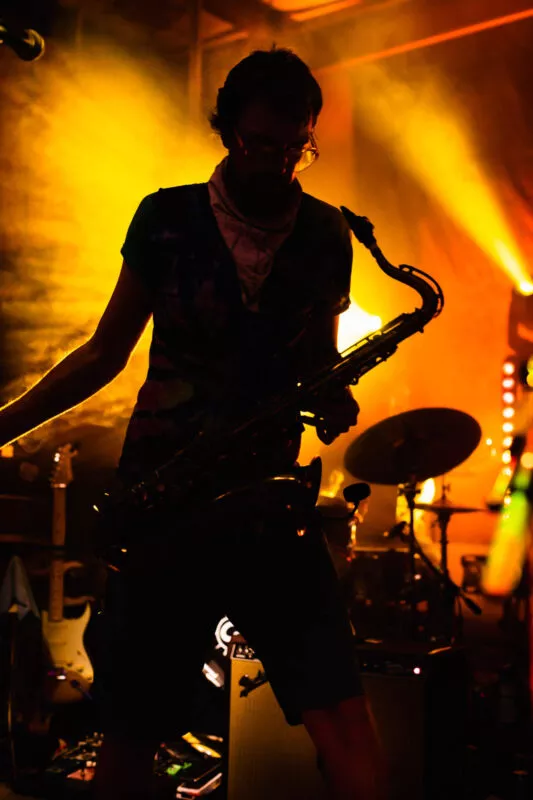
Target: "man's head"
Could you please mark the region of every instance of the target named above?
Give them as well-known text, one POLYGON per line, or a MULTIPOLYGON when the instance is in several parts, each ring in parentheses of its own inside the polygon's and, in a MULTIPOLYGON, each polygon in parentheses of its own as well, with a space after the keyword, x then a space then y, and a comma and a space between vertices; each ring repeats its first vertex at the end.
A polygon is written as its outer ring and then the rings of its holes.
POLYGON ((319 85, 304 62, 295 54, 285 49, 273 49, 269 51, 255 51, 236 65, 229 73, 223 87, 219 90, 216 109, 211 118, 211 125, 220 135, 223 143, 228 150, 232 176, 245 203, 250 206, 260 205, 266 212, 277 203, 282 203, 297 172, 312 162, 318 153, 313 135, 313 130, 322 107, 322 95, 319 85))

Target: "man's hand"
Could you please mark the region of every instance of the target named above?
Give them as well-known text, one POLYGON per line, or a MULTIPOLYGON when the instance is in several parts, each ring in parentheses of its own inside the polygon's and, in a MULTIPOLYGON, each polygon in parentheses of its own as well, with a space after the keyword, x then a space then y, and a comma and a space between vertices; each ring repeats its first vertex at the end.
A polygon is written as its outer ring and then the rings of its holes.
POLYGON ((316 425, 317 435, 320 440, 327 445, 331 444, 340 434, 344 433, 357 424, 359 405, 352 396, 349 387, 340 387, 328 392, 320 396, 312 398, 306 405, 306 410, 315 415, 317 421, 316 425))

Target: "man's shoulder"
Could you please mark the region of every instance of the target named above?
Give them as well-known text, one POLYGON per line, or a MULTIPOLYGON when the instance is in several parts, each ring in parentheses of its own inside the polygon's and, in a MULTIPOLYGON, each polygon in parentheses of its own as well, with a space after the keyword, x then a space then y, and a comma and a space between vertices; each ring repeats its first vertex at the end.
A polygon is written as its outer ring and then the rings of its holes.
POLYGON ((310 194, 304 192, 302 196, 303 205, 308 213, 319 222, 328 223, 339 228, 345 228, 347 224, 341 211, 335 206, 310 194))
POLYGON ((160 188, 146 196, 143 200, 153 203, 168 203, 185 199, 195 194, 199 194, 207 190, 207 183, 203 182, 202 183, 186 184, 160 188))
POLYGON ((160 188, 144 197, 140 204, 138 213, 144 218, 151 221, 156 226, 165 225, 170 221, 175 222, 184 217, 188 217, 192 210, 202 203, 202 199, 207 193, 207 183, 196 183, 160 188))

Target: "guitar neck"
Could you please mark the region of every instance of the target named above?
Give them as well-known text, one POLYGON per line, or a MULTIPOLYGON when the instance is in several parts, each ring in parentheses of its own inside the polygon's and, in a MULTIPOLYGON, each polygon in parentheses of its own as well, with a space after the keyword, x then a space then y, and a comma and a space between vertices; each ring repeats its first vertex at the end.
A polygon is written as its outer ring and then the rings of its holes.
POLYGON ((66 489, 63 487, 55 487, 53 490, 53 515, 52 538, 52 545, 59 547, 64 547, 66 536, 66 489))
MULTIPOLYGON (((51 562, 50 575, 49 598, 49 616, 52 621, 59 621, 63 618, 64 600, 64 582, 63 561, 59 558, 53 558, 51 562)), ((52 544, 57 547, 64 547, 66 536, 66 489, 63 487, 54 487, 53 494, 53 514, 52 537, 52 544)))

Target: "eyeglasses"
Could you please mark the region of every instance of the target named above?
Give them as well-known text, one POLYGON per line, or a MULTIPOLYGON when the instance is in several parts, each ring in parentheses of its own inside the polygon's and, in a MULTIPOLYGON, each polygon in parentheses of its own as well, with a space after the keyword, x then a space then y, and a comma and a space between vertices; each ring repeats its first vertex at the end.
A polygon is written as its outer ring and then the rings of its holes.
POLYGON ((300 146, 280 145, 251 140, 245 142, 236 129, 234 129, 234 134, 238 145, 246 156, 258 161, 267 161, 278 156, 282 153, 284 158, 288 163, 293 164, 294 172, 301 173, 313 164, 319 158, 319 151, 313 133, 310 132, 308 141, 304 145, 300 146))

